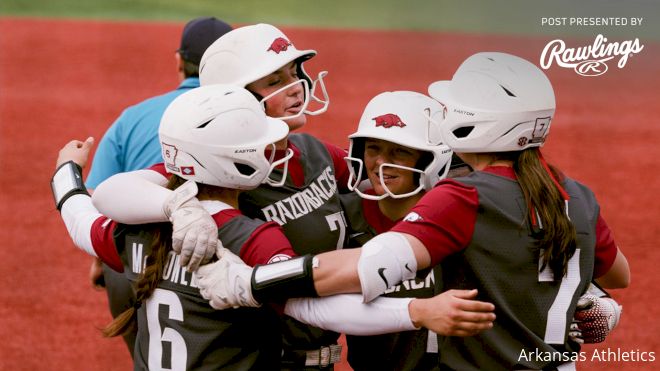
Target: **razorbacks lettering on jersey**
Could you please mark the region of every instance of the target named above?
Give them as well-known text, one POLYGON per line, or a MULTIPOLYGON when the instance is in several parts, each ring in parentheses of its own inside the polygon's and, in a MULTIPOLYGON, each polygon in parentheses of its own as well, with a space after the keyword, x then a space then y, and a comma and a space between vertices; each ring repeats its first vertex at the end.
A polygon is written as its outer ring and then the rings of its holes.
MULTIPOLYGON (((430 370, 437 366, 438 359, 436 334, 426 329, 371 336, 346 336, 348 351, 348 362, 355 371, 388 370, 398 371, 409 370, 430 370)), ((377 201, 362 198, 356 193, 340 194, 340 198, 348 220, 349 247, 359 247, 378 234, 388 231, 396 223, 380 212, 377 201)), ((408 297, 423 298, 433 297, 437 284, 435 277, 441 277, 440 267, 436 266, 433 270, 425 270, 421 272, 413 279, 405 281, 390 288, 381 296, 404 298, 408 297)), ((366 190, 366 194, 373 194, 372 190, 366 190)))
MULTIPOLYGON (((180 370, 278 370, 281 353, 281 338, 278 329, 278 315, 269 307, 216 310, 210 307, 207 301, 200 295, 195 276, 179 265, 179 255, 169 250, 161 281, 151 297, 138 308, 138 331, 134 356, 135 370, 155 370, 159 369, 180 370)), ((169 223, 144 226, 117 225, 114 232, 115 245, 124 266, 124 272, 132 283, 136 281, 144 266, 146 257, 151 253, 152 232, 159 228, 172 228, 169 223)), ((243 216, 238 216, 219 226, 219 237, 225 246, 238 254, 243 244, 262 222, 255 222, 243 216)))
MULTIPOLYGON (((279 223, 295 251, 299 255, 321 253, 343 247, 346 239, 346 222, 338 196, 338 187, 335 175, 335 166, 326 146, 316 138, 306 134, 291 134, 287 140, 299 151, 299 156, 294 156, 291 161, 297 160, 298 164, 289 163, 290 173, 295 166, 300 166, 304 175, 304 183, 296 185, 289 175, 283 187, 272 187, 265 184, 254 190, 244 192, 239 199, 239 208, 246 216, 279 223)), ((296 358, 289 367, 295 368, 301 356, 293 354, 315 349, 336 343, 339 334, 303 324, 288 316, 284 316, 282 330, 285 353, 283 362, 287 362, 292 358, 296 358)), ((281 178, 281 170, 276 168, 271 177, 277 180, 281 178)), ((302 361, 304 366, 304 355, 302 361)))
MULTIPOLYGON (((477 204, 472 207, 473 215, 465 220, 473 220, 473 232, 464 243, 463 249, 442 260, 444 289, 479 289, 478 299, 495 304, 497 318, 493 328, 472 337, 438 337, 439 353, 441 369, 477 370, 550 369, 575 359, 580 346, 567 340, 567 333, 578 299, 592 280, 596 250, 597 225, 599 218, 599 208, 591 191, 573 180, 564 179, 564 187, 570 196, 569 216, 577 231, 577 249, 568 263, 568 274, 559 282, 554 282, 550 268, 539 272, 541 252, 536 244, 537 238, 530 225, 528 208, 520 188, 510 167, 502 170, 479 171, 465 177, 455 179, 467 189, 476 190, 477 204)), ((435 216, 431 208, 452 185, 442 183, 427 194, 413 209, 415 216, 392 229, 417 236, 416 226, 433 226, 435 222, 451 216, 443 214, 450 211, 437 211, 435 216)), ((425 243, 428 249, 439 249, 439 246, 429 246, 425 243)), ((455 220, 456 225, 462 224, 461 220, 455 220)))

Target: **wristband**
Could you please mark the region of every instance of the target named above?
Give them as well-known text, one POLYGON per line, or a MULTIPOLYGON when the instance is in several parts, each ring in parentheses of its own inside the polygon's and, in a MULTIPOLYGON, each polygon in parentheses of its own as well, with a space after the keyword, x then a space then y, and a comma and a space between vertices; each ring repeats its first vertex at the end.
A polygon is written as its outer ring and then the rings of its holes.
POLYGON ((292 258, 288 260, 266 265, 258 265, 254 268, 251 280, 251 287, 253 296, 258 302, 262 303, 282 300, 295 297, 318 297, 314 284, 312 271, 316 258, 309 254, 304 256, 292 258))
POLYGON ((72 161, 68 161, 58 167, 51 180, 51 187, 57 210, 61 211, 62 206, 67 199, 76 194, 84 194, 89 195, 83 182, 82 177, 82 169, 79 165, 72 161))

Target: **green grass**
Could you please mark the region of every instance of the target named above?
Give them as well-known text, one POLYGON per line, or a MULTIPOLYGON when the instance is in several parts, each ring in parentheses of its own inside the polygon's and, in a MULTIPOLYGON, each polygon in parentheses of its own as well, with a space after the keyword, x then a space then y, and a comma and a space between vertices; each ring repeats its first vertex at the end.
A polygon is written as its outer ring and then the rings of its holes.
POLYGON ((182 22, 200 15, 213 15, 232 24, 239 24, 263 22, 282 25, 329 28, 352 28, 454 31, 476 33, 491 33, 522 35, 538 34, 551 35, 573 35, 591 37, 600 32, 610 36, 650 38, 656 39, 660 36, 659 28, 660 3, 655 0, 442 0, 340 0, 334 1, 292 0, 119 0, 0 0, 0 16, 50 17, 96 19, 172 21, 182 22), (645 21, 641 27, 589 27, 567 26, 555 27, 541 26, 541 17, 582 17, 586 16, 644 17, 645 21))

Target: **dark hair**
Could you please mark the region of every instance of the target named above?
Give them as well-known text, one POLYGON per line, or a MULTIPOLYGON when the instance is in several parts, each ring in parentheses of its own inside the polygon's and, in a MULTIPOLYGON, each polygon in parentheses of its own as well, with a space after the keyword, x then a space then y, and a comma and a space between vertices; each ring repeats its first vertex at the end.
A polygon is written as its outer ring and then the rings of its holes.
POLYGON ((199 75, 199 65, 195 63, 185 60, 182 55, 183 69, 184 76, 185 78, 194 77, 198 77, 199 75))
POLYGON ((513 168, 531 214, 530 219, 535 220, 537 212, 539 219, 538 224, 542 227, 537 235, 538 239, 538 246, 542 251, 543 263, 540 269, 541 271, 548 267, 552 270, 555 281, 560 281, 567 271, 568 262, 575 252, 577 243, 576 231, 566 212, 565 200, 559 188, 560 186, 557 180, 561 179, 561 174, 554 166, 548 166, 549 172, 545 168, 539 148, 529 148, 522 151, 508 153, 509 158, 513 160, 513 168))
MULTIPOLYGON (((152 233, 151 253, 147 256, 145 266, 135 285, 136 301, 132 307, 124 311, 102 330, 103 335, 107 337, 112 337, 126 334, 130 332, 135 328, 137 320, 137 310, 152 294, 157 287, 163 276, 163 271, 171 245, 172 230, 170 223, 162 223, 153 228, 152 233)), ((174 174, 170 179, 167 185, 167 189, 176 189, 186 181, 174 174)))

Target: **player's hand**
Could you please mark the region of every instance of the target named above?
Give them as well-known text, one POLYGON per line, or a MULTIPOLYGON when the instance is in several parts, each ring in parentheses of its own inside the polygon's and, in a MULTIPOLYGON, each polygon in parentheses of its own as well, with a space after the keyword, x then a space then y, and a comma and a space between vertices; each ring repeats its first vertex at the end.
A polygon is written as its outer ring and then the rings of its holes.
POLYGON ((95 257, 92 262, 89 273, 89 278, 93 288, 99 290, 103 290, 105 287, 105 283, 103 274, 102 263, 100 259, 95 257))
POLYGON ((585 343, 599 343, 604 341, 607 336, 617 325, 623 308, 613 299, 608 297, 600 297, 590 294, 584 294, 578 301, 577 310, 574 316, 574 321, 581 333, 581 337, 585 343))
POLYGON ((247 265, 237 256, 230 251, 219 245, 217 252, 219 260, 211 264, 201 266, 196 272, 196 276, 201 295, 210 303, 211 307, 218 309, 224 309, 242 307, 257 307, 261 305, 253 298, 251 290, 251 280, 253 268, 247 265))
POLYGON ((473 300, 477 294, 477 289, 473 290, 449 290, 432 298, 424 299, 414 299, 409 306, 410 316, 416 327, 424 327, 440 335, 449 336, 472 336, 482 331, 492 328, 495 317, 493 304, 481 301, 473 300))
POLYGON ((86 165, 88 160, 89 154, 94 143, 94 137, 88 137, 85 141, 73 140, 69 142, 63 147, 60 149, 56 164, 56 168, 66 162, 71 161, 75 162, 77 164, 83 169, 86 165))
POLYGON ((180 265, 187 267, 188 271, 195 271, 200 265, 210 261, 216 250, 216 246, 219 242, 217 225, 212 217, 203 207, 196 197, 197 191, 197 186, 195 182, 189 180, 172 192, 171 196, 166 200, 163 208, 165 213, 173 224, 172 243, 172 249, 180 255, 180 265))

